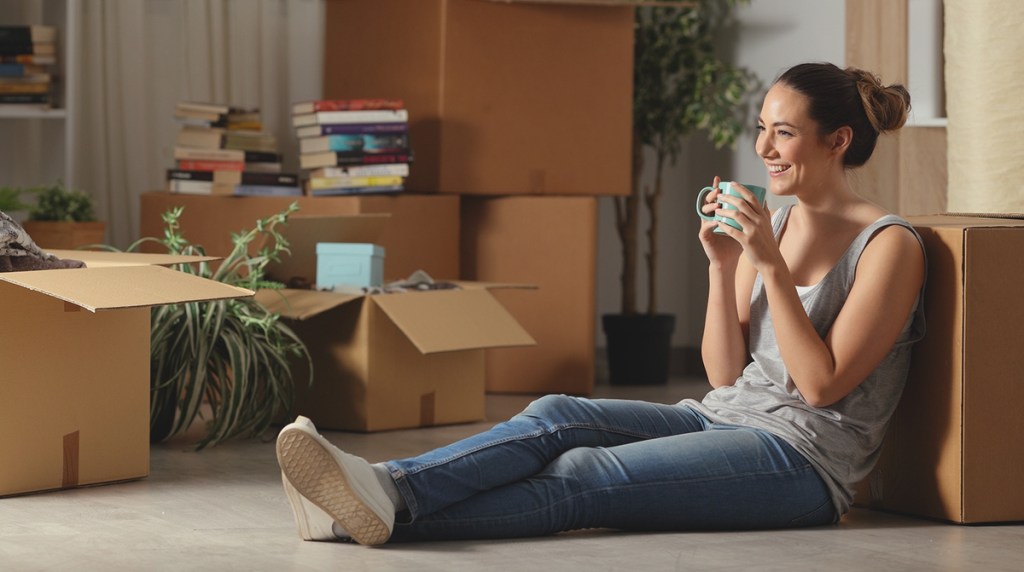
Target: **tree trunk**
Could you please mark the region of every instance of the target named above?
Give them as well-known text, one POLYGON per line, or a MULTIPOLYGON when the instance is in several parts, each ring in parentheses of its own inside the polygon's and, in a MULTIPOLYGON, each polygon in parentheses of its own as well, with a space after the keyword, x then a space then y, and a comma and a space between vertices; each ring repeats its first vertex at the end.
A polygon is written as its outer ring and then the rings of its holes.
POLYGON ((660 204, 663 189, 662 184, 662 175, 665 159, 664 153, 658 152, 656 161, 654 189, 646 192, 644 198, 649 214, 649 224, 647 233, 648 251, 646 257, 648 273, 648 302, 647 313, 654 315, 657 311, 657 268, 658 246, 657 242, 660 204))
POLYGON ((640 188, 640 177, 643 167, 643 150, 641 145, 634 143, 632 151, 633 158, 632 165, 632 187, 629 196, 615 199, 616 223, 622 249, 622 255, 623 263, 621 277, 621 313, 628 315, 637 313, 637 288, 636 284, 638 259, 638 216, 642 192, 640 188))

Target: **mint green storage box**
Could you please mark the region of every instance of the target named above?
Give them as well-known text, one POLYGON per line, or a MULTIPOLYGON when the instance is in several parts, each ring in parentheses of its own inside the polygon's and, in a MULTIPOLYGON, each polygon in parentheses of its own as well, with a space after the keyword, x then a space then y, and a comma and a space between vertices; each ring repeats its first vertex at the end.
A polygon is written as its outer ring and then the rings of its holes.
POLYGON ((366 243, 318 243, 316 247, 317 259, 316 284, 318 289, 329 289, 339 286, 373 287, 383 285, 383 272, 384 248, 378 245, 366 243))

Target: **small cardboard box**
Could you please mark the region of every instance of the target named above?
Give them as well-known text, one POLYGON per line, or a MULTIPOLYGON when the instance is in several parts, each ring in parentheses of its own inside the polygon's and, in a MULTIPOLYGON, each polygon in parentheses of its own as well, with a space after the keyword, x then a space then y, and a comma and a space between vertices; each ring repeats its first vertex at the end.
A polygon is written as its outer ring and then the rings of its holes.
MULTIPOLYGON (((374 431, 476 421, 484 418, 485 379, 484 348, 529 345, 536 342, 488 291, 497 285, 460 283, 461 288, 365 295, 293 289, 258 292, 257 298, 272 311, 280 313, 306 345, 313 360, 314 385, 297 385, 295 412, 309 417, 323 429, 374 431)), ((333 221, 325 219, 292 219, 282 233, 292 245, 291 268, 284 270, 290 275, 302 272, 294 266, 310 259, 307 252, 315 248, 318 230, 325 225, 336 228, 348 225, 361 227, 372 235, 382 220, 374 217, 334 217, 333 221)), ((268 276, 273 277, 282 269, 268 266, 268 276)))
POLYGON ((332 289, 339 286, 374 287, 383 285, 383 275, 384 248, 370 243, 319 242, 316 247, 317 260, 316 283, 318 289, 332 289))
POLYGON ((597 238, 597 199, 593 197, 514 196, 510 197, 462 197, 462 279, 489 282, 526 283, 537 286, 536 292, 512 289, 494 292, 498 299, 539 343, 533 347, 492 349, 487 352, 487 390, 496 393, 560 393, 587 395, 593 392, 595 373, 595 326, 597 238))
POLYGON ((905 391, 886 436, 878 465, 858 489, 856 500, 861 505, 962 523, 982 523, 1024 520, 1024 450, 1018 438, 1024 434, 1024 385, 1021 381, 1024 364, 1020 341, 1024 335, 1024 220, 953 216, 909 217, 925 242, 929 268, 925 295, 927 334, 916 346, 905 391))
POLYGON ((52 251, 60 257, 84 260, 89 268, 7 273, 0 273, 0 314, 3 318, 0 347, 0 496, 142 478, 149 473, 150 307, 165 304, 252 296, 253 292, 159 266, 210 258, 72 251, 52 251))
POLYGON ((410 143, 416 158, 405 187, 416 192, 501 195, 532 194, 622 195, 629 193, 631 161, 634 3, 604 0, 540 3, 515 0, 330 0, 325 7, 324 97, 352 98, 375 94, 403 99, 409 112, 410 143))

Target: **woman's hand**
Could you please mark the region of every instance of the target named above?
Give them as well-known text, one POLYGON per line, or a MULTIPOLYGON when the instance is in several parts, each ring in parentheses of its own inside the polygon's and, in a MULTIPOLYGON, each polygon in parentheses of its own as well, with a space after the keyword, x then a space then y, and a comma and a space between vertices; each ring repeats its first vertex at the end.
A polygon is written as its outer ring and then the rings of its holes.
POLYGON ((771 223, 771 213, 766 204, 762 205, 752 192, 741 184, 733 182, 732 187, 739 192, 742 198, 727 194, 711 193, 717 195, 717 200, 735 207, 735 209, 719 208, 713 214, 736 221, 743 229, 738 229, 724 222, 716 223, 718 228, 740 245, 744 254, 753 267, 761 271, 767 263, 782 262, 781 256, 771 223))
MULTIPOLYGON (((721 234, 714 233, 715 229, 721 226, 729 227, 725 223, 702 220, 702 224, 699 233, 699 238, 710 263, 719 268, 735 268, 743 248, 734 240, 721 234)), ((718 187, 721 180, 719 176, 715 176, 711 188, 714 189, 705 196, 705 203, 702 207, 702 212, 707 216, 714 216, 720 212, 719 198, 723 196, 718 187)))

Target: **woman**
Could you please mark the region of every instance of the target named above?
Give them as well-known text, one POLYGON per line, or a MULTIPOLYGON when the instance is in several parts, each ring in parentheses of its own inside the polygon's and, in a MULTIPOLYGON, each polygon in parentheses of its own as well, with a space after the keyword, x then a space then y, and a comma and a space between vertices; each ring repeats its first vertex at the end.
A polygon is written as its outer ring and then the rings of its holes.
POLYGON ((796 198, 796 204, 771 213, 741 186, 742 199, 711 192, 702 210, 737 220, 742 231, 720 222, 704 222, 698 234, 709 260, 710 287, 702 352, 712 389, 702 401, 686 400, 674 405, 547 396, 535 401, 522 413, 484 433, 410 459, 374 465, 336 449, 304 417, 281 430, 277 449, 285 486, 302 538, 327 540, 347 536, 364 545, 403 539, 454 539, 534 536, 594 527, 634 530, 740 529, 821 525, 835 522, 850 506, 853 485, 869 472, 906 379, 911 344, 923 334, 922 300, 925 263, 921 241, 906 222, 855 194, 845 173, 869 160, 879 133, 901 128, 909 109, 909 96, 902 86, 883 87, 871 73, 824 64, 802 64, 784 72, 767 93, 758 121, 757 153, 765 162, 772 194, 796 198))

